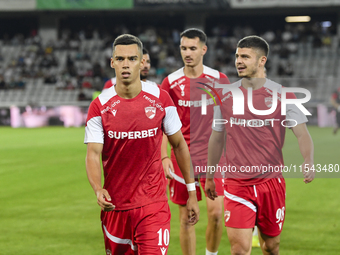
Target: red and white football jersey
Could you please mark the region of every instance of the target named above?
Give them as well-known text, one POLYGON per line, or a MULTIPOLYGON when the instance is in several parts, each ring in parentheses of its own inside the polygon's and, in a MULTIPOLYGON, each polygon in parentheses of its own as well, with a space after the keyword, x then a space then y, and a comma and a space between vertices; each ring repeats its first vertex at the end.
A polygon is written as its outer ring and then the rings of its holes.
POLYGON ((153 81, 147 80, 145 82, 150 84, 154 86, 160 87, 160 85, 153 81))
POLYGON ((109 88, 116 84, 116 77, 114 77, 106 81, 104 85, 103 90, 104 92, 104 90, 109 88))
POLYGON ((105 179, 104 188, 107 189, 117 210, 125 210, 140 207, 149 204, 161 201, 167 201, 166 190, 166 181, 161 160, 161 145, 163 132, 168 135, 174 134, 181 129, 181 123, 174 105, 168 93, 162 90, 157 87, 141 81, 142 86, 142 90, 135 98, 129 99, 125 99, 118 96, 113 86, 103 92, 91 103, 87 118, 85 130, 85 143, 103 143, 102 159, 105 179))
MULTIPOLYGON (((195 80, 200 81, 204 80, 214 86, 215 82, 223 78, 224 83, 230 83, 226 75, 218 71, 203 65, 203 72, 201 76, 196 79, 191 79, 185 76, 184 71, 184 67, 174 72, 164 79, 160 87, 168 92, 173 100, 183 125, 181 130, 190 150, 191 157, 193 162, 202 160, 207 161, 207 153, 209 137, 210 137, 214 103, 212 99, 208 100, 207 109, 207 114, 202 116, 201 109, 201 93, 195 93, 202 90, 200 90, 195 87, 200 87, 204 88, 204 86, 195 83, 195 80)), ((214 95, 217 101, 217 95, 214 95)), ((207 90, 211 90, 208 87, 207 90)))
MULTIPOLYGON (((277 90, 277 108, 272 114, 266 115, 257 115, 251 112, 248 107, 248 93, 246 89, 241 86, 241 80, 225 87, 222 92, 222 104, 221 109, 215 109, 214 119, 222 119, 228 123, 224 124, 217 124, 212 126, 213 130, 220 131, 226 130, 227 134, 226 150, 227 166, 231 166, 226 173, 225 185, 256 185, 267 181, 271 178, 282 177, 282 168, 284 164, 283 160, 282 149, 284 143, 286 126, 294 126, 298 124, 307 122, 306 116, 293 104, 287 104, 286 115, 281 115, 281 101, 282 85, 267 79, 264 86, 252 92, 253 106, 256 110, 267 110, 272 107, 273 101, 273 91, 277 90), (234 115, 233 110, 233 101, 235 98, 231 92, 231 87, 235 87, 240 89, 244 97, 244 115, 234 115)), ((287 93, 285 98, 290 99, 297 98, 293 93, 287 93)))

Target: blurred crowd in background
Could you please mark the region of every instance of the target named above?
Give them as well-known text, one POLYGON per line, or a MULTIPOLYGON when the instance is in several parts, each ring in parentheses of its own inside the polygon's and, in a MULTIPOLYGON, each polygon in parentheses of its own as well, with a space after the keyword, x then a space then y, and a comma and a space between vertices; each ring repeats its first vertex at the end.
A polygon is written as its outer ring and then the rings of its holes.
MULTIPOLYGON (((82 29, 75 31, 65 28, 58 31, 58 39, 54 41, 43 42, 34 28, 25 35, 20 33, 11 37, 5 34, 0 41, 0 89, 24 89, 26 78, 43 78, 45 85, 53 85, 60 89, 73 90, 71 89, 89 88, 101 90, 106 80, 114 76, 114 72, 110 67, 110 58, 112 54, 112 44, 116 36, 125 33, 130 33, 139 37, 150 54, 151 60, 150 80, 160 83, 170 73, 183 66, 179 50, 181 29, 177 28, 150 26, 130 26, 120 25, 114 26, 111 32, 92 25, 88 25, 82 29)), ((236 76, 236 71, 234 67, 234 56, 236 45, 239 39, 248 35, 257 34, 267 40, 270 46, 270 54, 279 56, 278 65, 272 66, 270 56, 266 68, 270 76, 293 76, 298 77, 290 56, 298 52, 298 44, 308 42, 315 48, 330 47, 335 34, 334 25, 325 25, 319 22, 288 24, 276 30, 270 29, 259 31, 249 25, 229 26, 225 24, 220 24, 205 30, 208 36, 208 51, 205 61, 210 66, 226 74, 230 77, 236 76)))

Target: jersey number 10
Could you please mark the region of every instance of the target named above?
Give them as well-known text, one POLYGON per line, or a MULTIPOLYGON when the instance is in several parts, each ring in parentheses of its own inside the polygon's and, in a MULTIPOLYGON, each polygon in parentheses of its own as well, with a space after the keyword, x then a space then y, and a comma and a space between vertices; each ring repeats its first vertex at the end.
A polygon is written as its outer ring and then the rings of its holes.
POLYGON ((161 241, 164 241, 164 245, 167 246, 169 245, 169 239, 170 235, 169 234, 169 230, 167 229, 166 228, 163 233, 162 227, 157 233, 159 234, 159 240, 158 244, 159 246, 163 246, 163 242, 161 241))

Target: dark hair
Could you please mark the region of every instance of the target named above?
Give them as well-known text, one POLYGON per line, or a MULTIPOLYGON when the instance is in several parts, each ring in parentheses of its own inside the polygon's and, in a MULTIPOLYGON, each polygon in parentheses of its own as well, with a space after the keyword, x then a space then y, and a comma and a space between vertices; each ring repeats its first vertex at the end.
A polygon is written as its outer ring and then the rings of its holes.
POLYGON ((144 47, 142 51, 143 53, 143 55, 148 54, 149 54, 148 49, 147 51, 144 47))
POLYGON ((207 37, 205 33, 201 30, 196 28, 189 28, 181 33, 180 35, 181 39, 182 37, 186 37, 192 39, 196 38, 197 36, 199 39, 199 41, 205 44, 207 43, 207 37))
POLYGON ((138 46, 138 50, 140 54, 141 58, 143 54, 142 49, 143 49, 143 45, 139 38, 138 38, 135 36, 128 34, 123 34, 119 36, 115 39, 115 40, 113 44, 113 55, 115 51, 115 46, 120 45, 130 45, 135 44, 138 46))
POLYGON ((267 42, 262 38, 258 36, 252 35, 253 36, 249 36, 245 37, 238 42, 237 47, 238 48, 254 48, 263 51, 264 56, 268 57, 269 51, 269 46, 267 42))

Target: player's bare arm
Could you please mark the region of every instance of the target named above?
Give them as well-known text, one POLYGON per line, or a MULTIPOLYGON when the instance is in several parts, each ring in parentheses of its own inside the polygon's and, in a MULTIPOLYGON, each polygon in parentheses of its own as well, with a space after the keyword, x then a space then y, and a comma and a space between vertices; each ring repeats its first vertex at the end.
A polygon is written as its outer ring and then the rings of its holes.
POLYGON ((169 179, 173 179, 173 177, 171 174, 171 172, 174 172, 174 168, 171 160, 168 156, 167 151, 168 139, 166 135, 164 133, 163 136, 161 148, 161 153, 162 163, 165 175, 165 177, 169 179))
POLYGON ((294 133, 298 140, 300 151, 304 159, 303 166, 302 164, 302 169, 304 169, 304 181, 306 184, 312 182, 315 176, 315 172, 313 167, 314 163, 314 147, 312 139, 308 131, 307 127, 305 123, 302 123, 292 128, 293 133, 294 133))
POLYGON ((87 143, 86 165, 87 177, 97 197, 97 202, 100 207, 105 211, 112 211, 115 207, 111 202, 110 204, 111 198, 110 196, 106 190, 102 188, 101 179, 102 174, 101 173, 101 155, 103 147, 103 144, 99 143, 87 143))
MULTIPOLYGON (((225 131, 220 132, 218 131, 212 130, 211 137, 210 135, 208 146, 208 168, 209 170, 209 166, 215 166, 219 163, 223 149, 224 145, 225 131)), ((214 176, 214 172, 210 171, 207 171, 206 178, 205 190, 208 197, 214 201, 217 196, 218 198, 217 193, 215 187, 214 176)))
MULTIPOLYGON (((181 131, 179 131, 174 134, 168 137, 169 141, 172 146, 177 162, 182 174, 186 184, 194 184, 195 182, 192 164, 191 162, 189 150, 181 131)), ((196 194, 196 190, 195 188, 189 192, 189 198, 187 202, 188 219, 190 224, 196 224, 199 219, 199 208, 196 194)))

